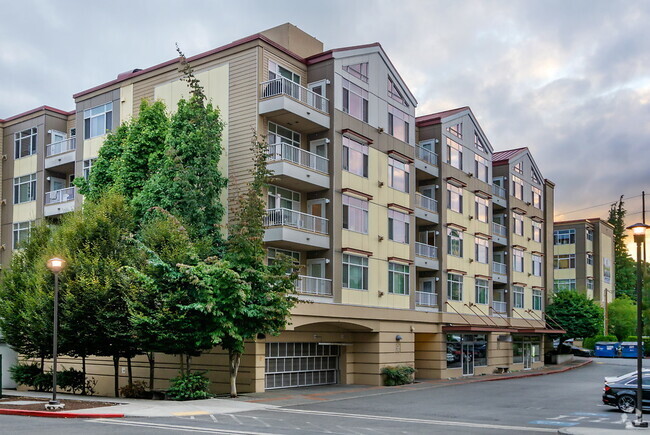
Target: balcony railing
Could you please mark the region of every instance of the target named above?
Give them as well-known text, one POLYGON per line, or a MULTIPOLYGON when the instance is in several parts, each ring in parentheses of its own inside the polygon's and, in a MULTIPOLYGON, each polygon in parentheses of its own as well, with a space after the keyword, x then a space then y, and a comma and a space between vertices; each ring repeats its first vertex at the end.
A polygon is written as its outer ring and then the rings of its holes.
POLYGON ((492 304, 493 311, 496 313, 500 313, 500 314, 508 312, 507 311, 507 303, 502 301, 493 301, 492 304))
POLYGON ((506 192, 504 188, 495 184, 493 184, 492 187, 492 191, 494 195, 505 199, 506 197, 506 192))
POLYGON ((265 219, 265 226, 269 227, 278 226, 287 226, 322 234, 328 234, 328 219, 284 208, 276 208, 274 209, 268 209, 265 219))
POLYGON ((328 99, 284 77, 278 78, 261 83, 260 88, 260 94, 262 99, 274 97, 281 95, 285 95, 293 98, 308 106, 325 113, 329 113, 329 103, 328 99))
POLYGON ((438 157, 435 153, 420 146, 417 146, 417 158, 425 162, 433 165, 436 166, 438 165, 438 157))
POLYGON ((45 198, 45 205, 60 203, 71 201, 75 199, 75 187, 71 187, 63 189, 47 192, 46 191, 45 198))
POLYGON ((332 296, 332 289, 331 280, 322 278, 307 276, 300 275, 296 283, 296 289, 298 293, 303 294, 322 296, 332 296))
POLYGON ((507 268, 506 264, 497 262, 493 262, 493 272, 498 274, 505 275, 507 274, 507 268))
POLYGON ((415 247, 416 255, 419 256, 437 259, 438 258, 437 253, 437 247, 432 245, 416 242, 415 247))
POLYGON ((438 212, 438 204, 436 200, 421 194, 422 193, 415 193, 416 202, 416 206, 434 212, 438 212))
POLYGON ((75 136, 70 138, 59 141, 46 145, 46 157, 48 157, 59 154, 74 150, 76 149, 76 140, 75 136))
POLYGON ((328 173, 328 159, 289 144, 283 143, 269 144, 269 161, 280 161, 284 160, 292 162, 298 165, 325 173, 328 173))
POLYGON ((437 300, 437 294, 435 293, 416 291, 416 305, 433 307, 438 305, 437 300))
POLYGON ((497 223, 493 223, 493 232, 496 236, 497 235, 504 237, 507 237, 507 230, 505 226, 497 223))

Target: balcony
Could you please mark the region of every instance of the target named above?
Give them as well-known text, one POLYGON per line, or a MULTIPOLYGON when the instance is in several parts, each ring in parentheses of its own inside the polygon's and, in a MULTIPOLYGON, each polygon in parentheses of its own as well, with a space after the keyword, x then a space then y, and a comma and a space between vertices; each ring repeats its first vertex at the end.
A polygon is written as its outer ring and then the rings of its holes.
POLYGON ((436 177, 439 177, 438 157, 435 153, 420 146, 416 146, 416 152, 417 158, 415 162, 416 169, 418 169, 436 177))
POLYGON ((329 162, 327 158, 318 155, 286 143, 277 143, 269 145, 269 154, 267 168, 273 172, 275 180, 274 184, 300 191, 308 192, 326 189, 330 188, 330 182, 328 173, 329 167, 329 162))
POLYGON ((492 303, 492 307, 493 315, 497 315, 498 314, 503 315, 507 314, 507 303, 503 301, 493 301, 492 303))
POLYGON ((433 307, 437 307, 438 305, 437 298, 437 294, 428 292, 416 291, 416 306, 433 307))
POLYGON ((44 200, 44 216, 53 216, 74 211, 75 205, 75 187, 70 187, 68 188, 47 192, 46 192, 44 200))
POLYGON ((415 263, 416 267, 426 268, 432 270, 439 270, 439 263, 438 258, 437 247, 432 245, 416 242, 415 245, 415 263))
POLYGON ((506 190, 502 187, 495 184, 492 184, 492 191, 493 195, 492 200, 493 204, 500 206, 505 208, 507 206, 506 199, 507 199, 506 190))
MULTIPOLYGON (((71 137, 71 138, 56 142, 46 145, 44 167, 47 169, 63 165, 69 164, 73 166, 75 159, 76 141, 76 137, 71 137)), ((72 172, 74 172, 74 168, 72 167, 72 172)))
POLYGON ((493 223, 492 228, 493 242, 506 246, 507 244, 507 228, 503 225, 497 223, 493 223))
POLYGON ((317 296, 332 297, 332 283, 329 279, 300 275, 296 283, 296 290, 299 294, 317 296))
POLYGON ((493 272, 493 279, 495 282, 502 283, 507 283, 507 268, 506 264, 493 261, 493 268, 492 266, 493 272))
POLYGON ((438 204, 436 200, 432 198, 428 197, 416 192, 415 195, 415 201, 416 205, 415 214, 417 218, 423 219, 436 224, 439 223, 438 204))
POLYGON ((267 228, 265 231, 264 242, 272 243, 273 245, 284 249, 301 250, 314 250, 329 249, 328 220, 324 218, 284 208, 267 209, 267 215, 264 223, 267 228))
POLYGON ((260 83, 260 90, 259 114, 264 115, 270 120, 286 126, 297 122, 301 123, 301 131, 308 134, 328 129, 330 124, 329 109, 329 103, 328 99, 286 78, 282 77, 260 83))

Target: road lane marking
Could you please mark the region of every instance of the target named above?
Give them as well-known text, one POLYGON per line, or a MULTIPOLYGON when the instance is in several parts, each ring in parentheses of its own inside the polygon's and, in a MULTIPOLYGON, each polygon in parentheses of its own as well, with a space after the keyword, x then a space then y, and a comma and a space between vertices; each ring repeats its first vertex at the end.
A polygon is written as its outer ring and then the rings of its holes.
POLYGON ((614 416, 613 414, 601 413, 580 412, 575 412, 571 414, 573 415, 580 416, 586 416, 605 417, 610 417, 614 416))
POLYGON ((580 423, 570 422, 553 421, 549 420, 533 420, 535 421, 530 421, 529 424, 545 425, 560 426, 575 426, 579 424, 580 423))
POLYGON ((225 434, 248 435, 281 435, 268 432, 236 431, 238 430, 196 427, 146 422, 126 421, 122 421, 103 419, 94 419, 92 420, 87 420, 88 422, 104 424, 120 425, 125 426, 157 428, 155 429, 188 432, 208 433, 225 434))
POLYGON ((180 412, 172 413, 172 415, 177 416, 190 416, 203 415, 207 415, 210 413, 206 411, 188 411, 186 412, 180 412))

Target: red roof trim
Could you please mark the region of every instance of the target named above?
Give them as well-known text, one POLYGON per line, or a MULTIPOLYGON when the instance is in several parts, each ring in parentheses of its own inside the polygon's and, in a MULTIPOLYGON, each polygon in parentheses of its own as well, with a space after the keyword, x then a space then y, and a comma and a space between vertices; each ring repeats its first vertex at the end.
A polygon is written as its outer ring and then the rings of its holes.
POLYGON ((529 149, 526 147, 517 148, 508 150, 501 151, 493 153, 492 160, 492 166, 499 166, 507 164, 511 159, 522 151, 529 149))
POLYGON ((398 257, 392 256, 387 258, 388 261, 395 261, 403 263, 406 263, 410 265, 414 263, 413 260, 405 259, 398 257))
POLYGON ((396 203, 388 203, 387 206, 389 208, 395 208, 400 209, 407 212, 407 213, 411 214, 415 211, 414 210, 405 206, 400 205, 396 203))
POLYGON ((461 188, 467 187, 467 183, 464 182, 456 178, 450 176, 446 178, 446 181, 453 185, 454 185, 457 187, 463 187, 461 188))
POLYGON ((68 116, 75 113, 75 111, 68 112, 46 105, 41 106, 16 115, 10 117, 0 121, 3 122, 8 122, 19 118, 25 116, 42 111, 49 111, 68 116))
POLYGON ((362 255, 369 257, 373 255, 374 254, 370 251, 366 251, 354 248, 347 247, 343 247, 342 250, 343 253, 347 252, 354 253, 362 255))
POLYGON ((343 47, 333 49, 317 54, 310 56, 305 59, 307 64, 310 65, 326 60, 333 58, 333 53, 335 52, 348 51, 358 49, 368 48, 373 47, 381 47, 380 43, 377 42, 373 43, 353 46, 343 47))
POLYGON ((470 331, 483 332, 516 332, 511 329, 505 328, 486 326, 462 325, 452 325, 450 326, 443 326, 443 332, 458 332, 465 331, 472 332, 470 331))
POLYGON ((463 106, 463 107, 421 116, 416 118, 416 126, 420 127, 424 127, 441 123, 444 118, 460 113, 467 110, 471 110, 469 106, 463 106))
POLYGON ((405 155, 395 150, 390 150, 386 153, 390 156, 395 156, 397 159, 410 164, 414 163, 414 160, 408 156, 405 155))
POLYGON ((373 140, 361 134, 354 131, 355 130, 347 129, 347 128, 341 130, 341 134, 344 135, 350 135, 356 137, 356 138, 361 140, 367 144, 368 145, 373 143, 373 140))
POLYGON ((521 333, 519 334, 527 333, 548 334, 565 334, 566 332, 565 330, 559 329, 537 328, 530 328, 526 329, 519 329, 515 332, 521 333))
POLYGON ((465 275, 467 275, 467 272, 461 270, 448 268, 447 271, 449 273, 465 275))
POLYGON ((340 191, 344 194, 347 193, 354 195, 359 196, 368 200, 372 200, 373 196, 369 194, 367 194, 351 188, 344 188, 340 191))
POLYGON ((487 275, 477 274, 475 274, 475 278, 477 278, 487 280, 492 280, 492 277, 487 275))

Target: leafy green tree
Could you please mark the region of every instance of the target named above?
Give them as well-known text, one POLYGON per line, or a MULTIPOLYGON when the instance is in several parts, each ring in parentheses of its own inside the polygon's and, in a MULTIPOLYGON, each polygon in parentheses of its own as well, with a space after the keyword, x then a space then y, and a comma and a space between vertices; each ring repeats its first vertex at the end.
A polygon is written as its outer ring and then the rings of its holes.
POLYGON ((570 290, 563 290, 554 294, 552 300, 551 304, 547 306, 546 315, 552 320, 558 323, 566 332, 561 338, 584 338, 594 336, 602 331, 603 317, 603 310, 600 306, 583 294, 570 290))
POLYGON ((626 337, 635 333, 636 329, 636 303, 624 294, 609 304, 607 308, 608 312, 608 325, 609 333, 616 335, 619 341, 623 341, 626 337))
POLYGON ((626 295, 634 299, 636 298, 636 275, 634 262, 631 257, 627 249, 626 242, 626 232, 625 219, 626 211, 624 206, 623 195, 619 200, 610 207, 608 222, 614 227, 614 244, 615 252, 614 256, 616 296, 626 295))

